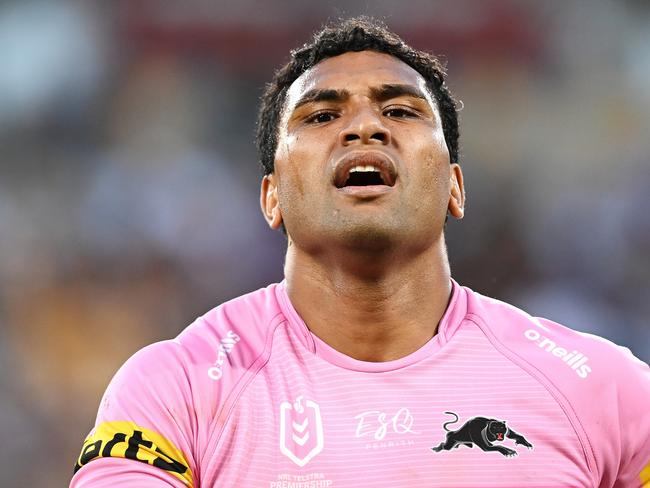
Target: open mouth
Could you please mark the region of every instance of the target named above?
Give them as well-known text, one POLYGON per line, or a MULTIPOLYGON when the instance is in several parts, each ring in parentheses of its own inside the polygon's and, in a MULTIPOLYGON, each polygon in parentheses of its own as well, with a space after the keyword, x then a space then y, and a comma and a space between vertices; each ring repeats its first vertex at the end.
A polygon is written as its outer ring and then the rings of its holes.
POLYGON ((336 187, 340 189, 344 188, 385 186, 390 187, 394 186, 396 181, 397 175, 395 165, 389 157, 378 151, 358 151, 347 155, 336 164, 334 178, 334 183, 336 187))
POLYGON ((382 177, 381 172, 379 169, 373 166, 362 166, 358 165, 350 169, 349 175, 342 187, 353 186, 385 185, 387 184, 382 177))

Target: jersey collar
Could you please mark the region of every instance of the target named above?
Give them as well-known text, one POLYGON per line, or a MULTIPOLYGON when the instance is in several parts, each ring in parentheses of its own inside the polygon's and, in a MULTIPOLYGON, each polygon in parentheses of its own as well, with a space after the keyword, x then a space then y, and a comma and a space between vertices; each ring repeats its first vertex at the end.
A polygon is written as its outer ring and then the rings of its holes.
POLYGON ((326 361, 343 368, 363 372, 385 372, 400 369, 419 362, 435 354, 448 342, 458 329, 467 312, 467 291, 452 279, 452 290, 448 306, 440 322, 436 335, 415 352, 396 360, 383 362, 373 362, 361 361, 350 357, 336 350, 316 336, 310 331, 291 303, 286 291, 286 280, 284 280, 276 287, 276 295, 282 311, 290 328, 303 347, 326 361))

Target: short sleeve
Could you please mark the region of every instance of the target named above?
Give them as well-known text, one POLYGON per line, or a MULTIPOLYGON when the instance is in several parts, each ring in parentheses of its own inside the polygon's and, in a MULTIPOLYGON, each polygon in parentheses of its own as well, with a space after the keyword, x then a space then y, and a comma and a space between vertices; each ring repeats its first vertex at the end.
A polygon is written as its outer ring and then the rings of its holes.
POLYGON ((639 487, 650 488, 650 369, 647 364, 639 360, 627 351, 626 358, 628 364, 619 380, 620 385, 618 398, 619 406, 619 419, 621 447, 621 460, 619 470, 614 487, 619 488, 639 487))
POLYGON ((112 380, 103 397, 94 427, 84 442, 74 468, 75 473, 70 486, 74 488, 119 486, 124 487, 195 487, 193 472, 195 467, 191 453, 194 427, 191 420, 192 402, 191 390, 183 366, 183 350, 172 340, 151 345, 139 351, 125 363, 112 380))

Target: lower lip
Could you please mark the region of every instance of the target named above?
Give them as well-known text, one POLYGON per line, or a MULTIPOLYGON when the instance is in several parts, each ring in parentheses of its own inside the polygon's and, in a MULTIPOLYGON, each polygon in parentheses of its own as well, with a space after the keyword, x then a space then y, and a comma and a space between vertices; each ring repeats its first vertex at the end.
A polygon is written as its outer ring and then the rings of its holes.
POLYGON ((391 191, 393 187, 386 185, 369 185, 367 186, 347 186, 339 188, 338 187, 338 191, 347 195, 358 197, 373 197, 381 195, 387 193, 391 191))

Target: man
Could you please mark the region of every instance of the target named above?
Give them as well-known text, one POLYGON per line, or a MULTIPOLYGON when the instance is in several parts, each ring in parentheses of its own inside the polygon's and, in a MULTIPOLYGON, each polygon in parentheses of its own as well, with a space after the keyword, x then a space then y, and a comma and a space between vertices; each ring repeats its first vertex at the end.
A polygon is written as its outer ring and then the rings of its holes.
POLYGON ((198 319, 174 340, 157 343, 138 352, 117 372, 102 401, 96 424, 82 447, 71 486, 196 487, 230 486, 245 487, 404 486, 412 487, 543 486, 619 487, 650 486, 650 372, 647 365, 607 341, 576 332, 475 293, 451 280, 443 233, 447 216, 462 219, 465 198, 462 173, 458 163, 457 105, 444 83, 444 70, 435 58, 412 49, 376 22, 361 17, 325 29, 293 55, 267 88, 260 111, 258 142, 265 174, 261 187, 261 208, 272 229, 284 228, 288 241, 284 281, 225 303, 198 319))

